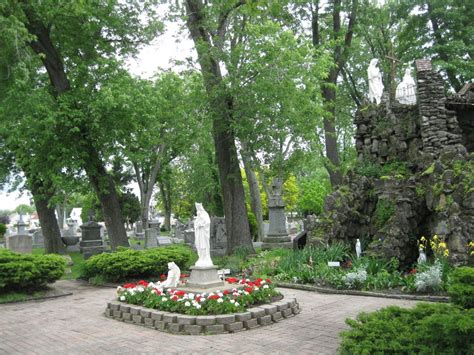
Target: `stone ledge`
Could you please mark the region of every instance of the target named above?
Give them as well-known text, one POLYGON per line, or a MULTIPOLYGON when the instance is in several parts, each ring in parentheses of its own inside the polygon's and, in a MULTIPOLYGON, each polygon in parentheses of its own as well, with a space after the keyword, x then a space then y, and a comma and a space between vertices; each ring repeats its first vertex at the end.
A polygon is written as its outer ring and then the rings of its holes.
POLYGON ((249 308, 246 312, 226 315, 217 315, 193 316, 148 309, 140 306, 125 304, 117 301, 109 302, 104 314, 106 317, 127 323, 138 325, 161 331, 177 334, 190 335, 205 335, 231 333, 253 329, 264 326, 283 321, 287 318, 296 315, 301 312, 298 302, 293 297, 287 300, 283 300, 270 304, 262 305, 258 307, 249 308))
POLYGON ((431 302, 442 302, 449 303, 451 299, 447 296, 425 295, 401 294, 389 294, 378 292, 367 291, 351 290, 343 290, 333 289, 316 286, 305 284, 297 284, 281 282, 276 283, 277 287, 308 291, 321 292, 319 293, 335 294, 350 295, 372 297, 387 298, 394 299, 409 300, 413 300, 431 302))

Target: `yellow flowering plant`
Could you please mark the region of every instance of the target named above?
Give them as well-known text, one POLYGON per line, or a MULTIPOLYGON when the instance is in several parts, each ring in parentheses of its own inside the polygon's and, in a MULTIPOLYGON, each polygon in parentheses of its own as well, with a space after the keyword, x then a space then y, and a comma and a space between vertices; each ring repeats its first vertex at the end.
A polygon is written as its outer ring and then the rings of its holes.
POLYGON ((435 234, 430 242, 430 244, 431 248, 436 259, 438 260, 449 257, 449 250, 445 241, 444 238, 441 238, 436 235, 435 234))
POLYGON ((474 256, 474 241, 472 241, 467 244, 469 251, 469 256, 474 256))

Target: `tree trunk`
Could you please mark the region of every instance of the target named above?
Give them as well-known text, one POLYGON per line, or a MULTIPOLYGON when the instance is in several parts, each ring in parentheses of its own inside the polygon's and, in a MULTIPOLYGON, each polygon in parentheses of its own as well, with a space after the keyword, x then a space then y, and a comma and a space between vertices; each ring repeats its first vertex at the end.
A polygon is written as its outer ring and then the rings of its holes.
POLYGON ((160 193, 162 198, 164 210, 164 228, 167 232, 171 230, 171 191, 170 192, 171 187, 168 179, 166 182, 162 180, 164 179, 159 178, 158 181, 160 189, 160 193))
POLYGON ((52 195, 44 190, 46 190, 45 186, 39 181, 31 181, 32 179, 27 177, 30 183, 30 187, 33 198, 40 223, 44 239, 45 253, 65 254, 66 250, 61 238, 61 234, 56 216, 54 207, 49 207, 48 202, 52 195))
POLYGON ((100 202, 103 213, 112 250, 114 250, 119 246, 129 247, 129 244, 120 207, 119 201, 115 187, 115 184, 112 178, 107 172, 95 149, 91 149, 89 152, 89 163, 86 167, 86 172, 89 179, 100 202))
MULTIPOLYGON (((323 119, 324 126, 325 144, 327 161, 326 165, 330 178, 331 185, 334 188, 342 184, 342 176, 337 141, 337 135, 335 125, 335 107, 336 91, 334 86, 336 85, 337 75, 333 83, 327 83, 323 88, 323 97, 328 115, 323 119)), ((331 79, 331 74, 329 79, 331 79)))
MULTIPOLYGON (((257 240, 262 241, 264 236, 263 215, 263 211, 260 193, 260 189, 257 177, 249 157, 243 148, 241 153, 244 167, 249 187, 250 196, 252 211, 256 219, 257 227, 257 240)), ((243 147, 245 146, 242 142, 243 147)))
POLYGON ((223 199, 228 245, 227 252, 231 253, 237 248, 242 246, 254 252, 251 238, 245 202, 245 196, 235 142, 235 137, 232 128, 232 99, 224 93, 225 89, 218 61, 214 57, 214 50, 218 49, 212 44, 210 31, 207 26, 203 4, 201 0, 186 0, 186 8, 188 16, 187 23, 196 48, 206 90, 209 97, 209 102, 214 115, 213 122, 213 135, 219 171, 219 175, 223 199))

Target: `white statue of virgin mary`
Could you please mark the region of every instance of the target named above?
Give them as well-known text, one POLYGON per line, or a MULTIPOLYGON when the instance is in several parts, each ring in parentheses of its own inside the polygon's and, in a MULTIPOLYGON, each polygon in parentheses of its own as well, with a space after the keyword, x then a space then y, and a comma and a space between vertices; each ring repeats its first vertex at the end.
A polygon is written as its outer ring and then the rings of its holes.
POLYGON ((197 267, 208 267, 213 265, 210 255, 210 218, 208 214, 204 209, 201 203, 195 203, 197 213, 196 217, 194 221, 195 239, 195 246, 199 257, 195 265, 197 267))
POLYGON ((396 94, 395 99, 402 104, 411 105, 416 105, 416 85, 414 80, 410 72, 410 68, 406 68, 404 76, 402 82, 397 86, 396 90, 396 94))
POLYGON ((369 94, 369 100, 372 104, 374 101, 378 104, 380 104, 383 91, 384 87, 383 85, 381 72, 377 66, 379 59, 372 59, 368 68, 368 72, 369 94))

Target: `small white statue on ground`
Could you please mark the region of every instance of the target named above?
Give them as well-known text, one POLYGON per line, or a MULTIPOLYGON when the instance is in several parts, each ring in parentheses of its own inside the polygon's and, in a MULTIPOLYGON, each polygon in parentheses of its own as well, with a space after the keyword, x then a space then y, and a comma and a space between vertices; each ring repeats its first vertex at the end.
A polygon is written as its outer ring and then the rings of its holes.
POLYGON ((416 105, 416 85, 414 80, 410 72, 410 68, 406 68, 404 76, 402 82, 397 86, 395 98, 399 103, 409 105, 416 105))
POLYGON ((383 91, 384 87, 383 85, 381 72, 377 66, 378 62, 378 59, 372 59, 368 68, 369 95, 369 100, 372 104, 374 101, 378 104, 380 104, 383 91))
POLYGON ((424 248, 419 248, 419 256, 417 260, 417 263, 420 264, 425 263, 427 260, 426 254, 425 253, 423 249, 424 248))
POLYGON ((180 269, 174 262, 169 262, 168 265, 168 274, 167 279, 163 282, 158 282, 153 284, 158 287, 161 291, 165 288, 174 288, 178 286, 180 279, 181 274, 180 269))
POLYGON ((208 214, 204 209, 201 203, 195 203, 197 215, 194 221, 195 239, 195 246, 199 257, 195 265, 197 267, 208 267, 213 265, 210 254, 210 218, 208 214))
POLYGON ((357 239, 355 247, 357 258, 361 258, 360 257, 362 253, 361 243, 359 239, 357 239))

